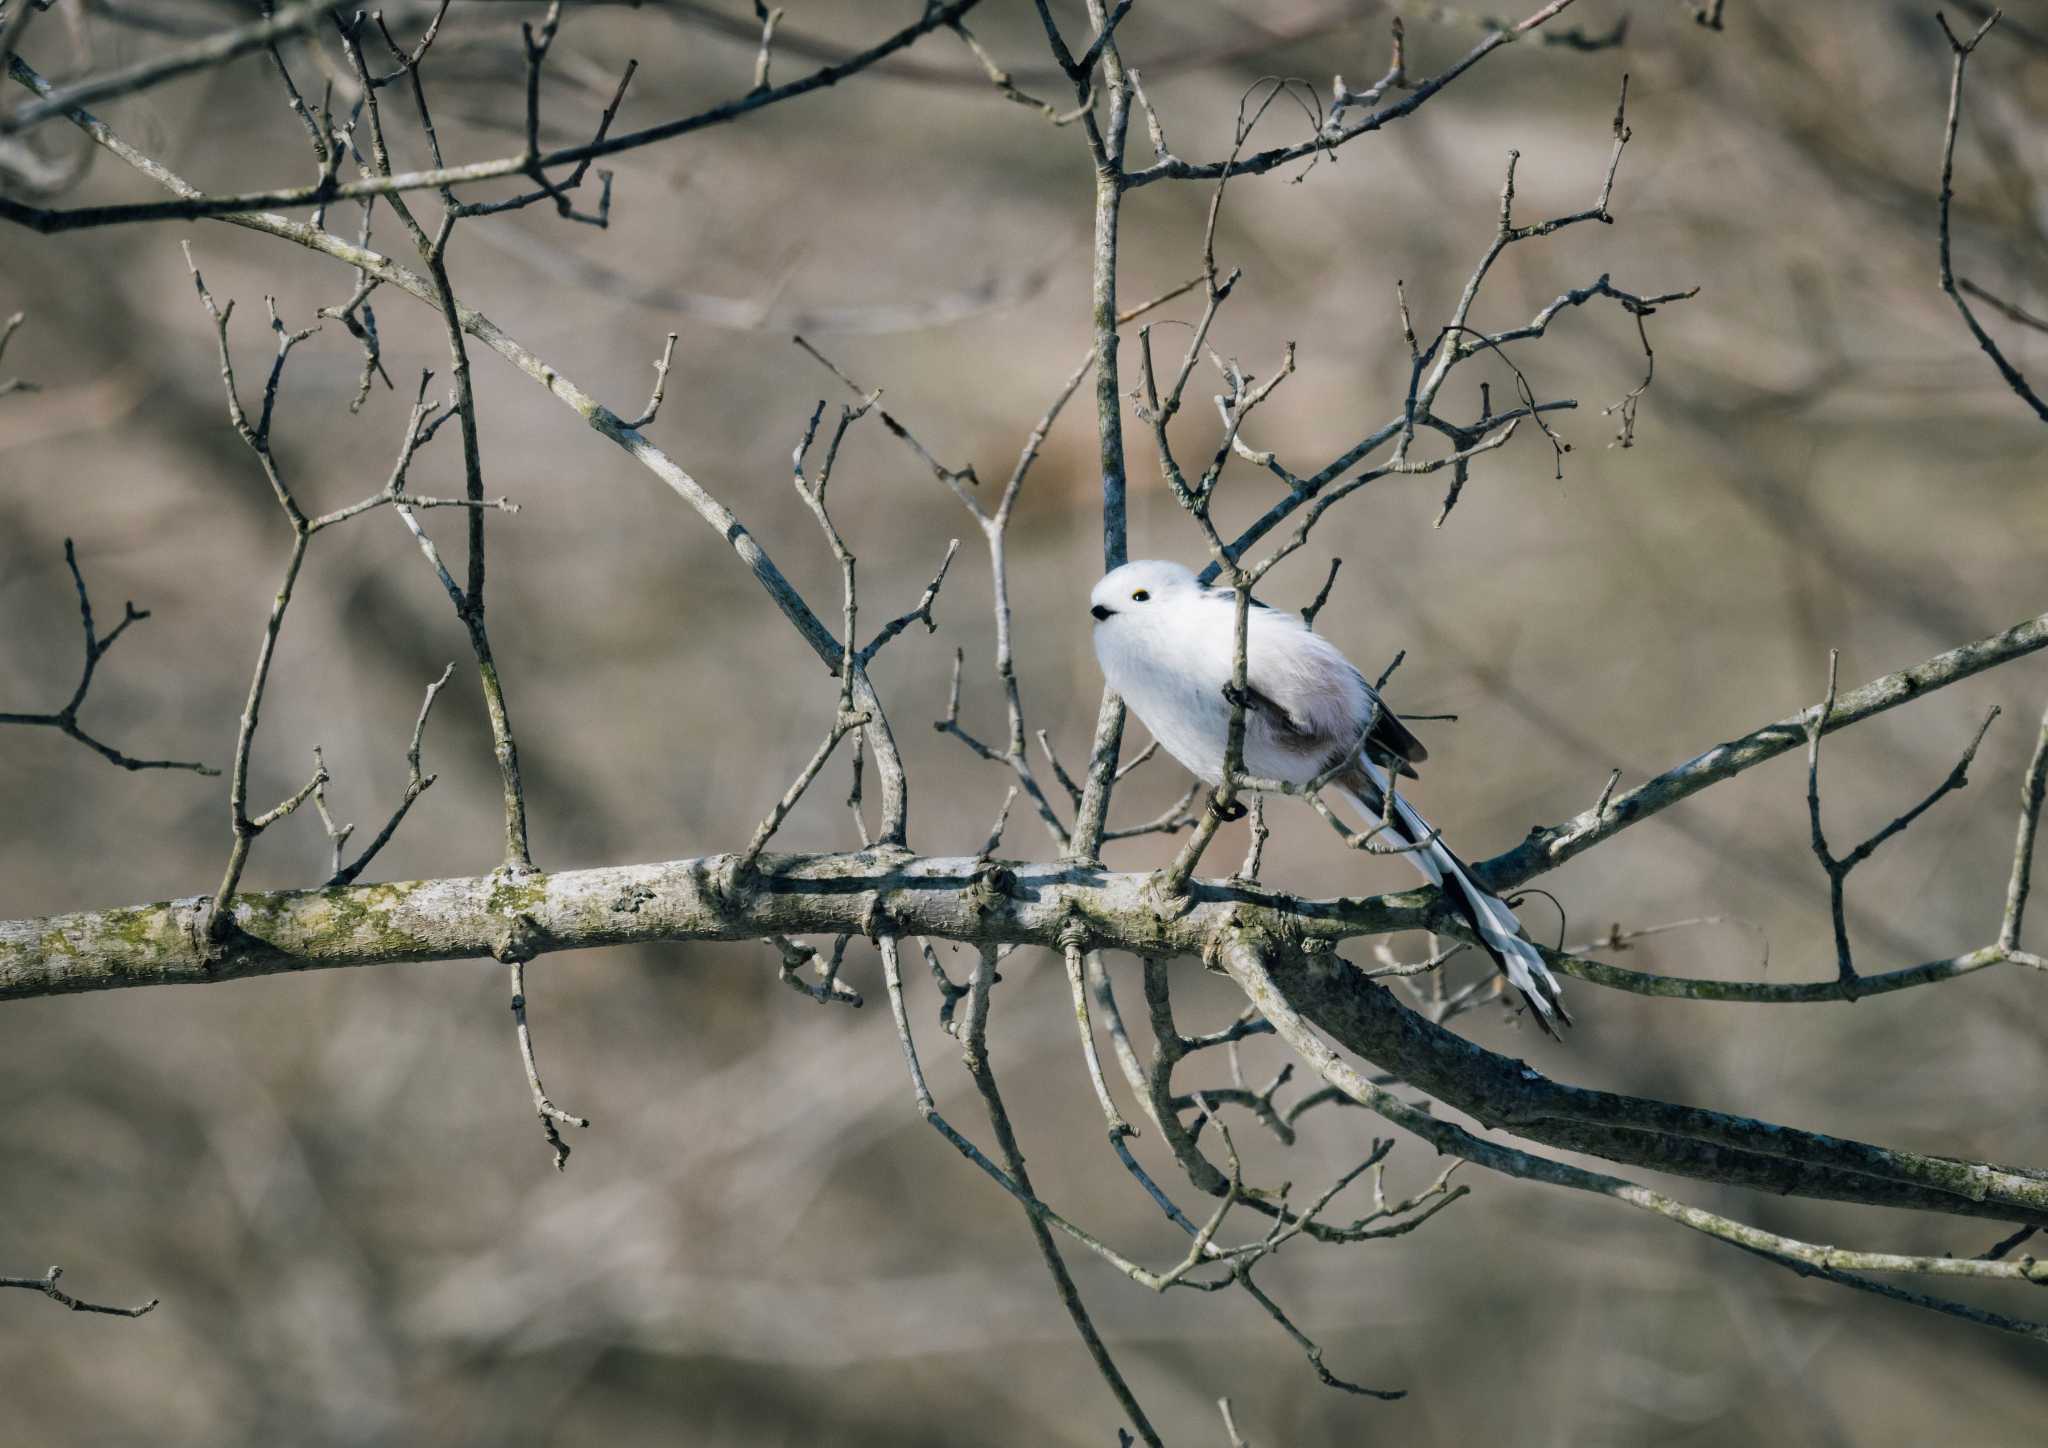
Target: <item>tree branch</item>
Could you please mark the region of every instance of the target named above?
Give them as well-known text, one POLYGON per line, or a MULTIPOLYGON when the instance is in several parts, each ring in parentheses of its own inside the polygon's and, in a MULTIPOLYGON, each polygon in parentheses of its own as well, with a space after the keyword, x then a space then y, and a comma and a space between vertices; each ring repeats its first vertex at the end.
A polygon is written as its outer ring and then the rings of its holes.
POLYGON ((188 770, 204 776, 217 777, 221 771, 204 763, 134 758, 84 732, 76 717, 86 698, 99 663, 118 638, 132 624, 150 618, 150 610, 137 610, 131 600, 125 604, 123 620, 104 638, 97 637, 88 591, 76 558, 73 540, 65 539, 65 558, 77 591, 84 635, 84 660, 78 684, 63 708, 51 713, 0 712, 0 725, 50 726, 90 748, 115 765, 131 771, 150 769, 188 770))
MULTIPOLYGON (((1943 144, 1938 213, 1938 253, 1941 285, 1978 343, 2012 391, 2044 421, 2048 421, 2048 402, 2041 398, 1984 329, 1960 291, 1951 260, 1951 211, 1955 144, 1959 132, 1965 72, 1970 55, 2002 17, 1995 9, 1966 41, 1958 38, 1938 11, 1936 18, 1951 50, 1952 68, 1943 144)), ((2013 308, 1986 298, 2009 316, 2013 308)), ((1982 295, 1980 288, 1970 287, 1973 294, 1982 295)))
MULTIPOLYGON (((176 201, 56 209, 32 207, 0 196, 0 217, 46 234, 85 228, 182 218, 221 217, 273 207, 324 206, 335 201, 450 187, 571 165, 633 150, 733 120, 770 105, 832 86, 972 10, 981 0, 953 0, 949 4, 930 6, 920 19, 867 49, 792 82, 747 94, 718 106, 641 130, 531 156, 527 154, 425 170, 211 197, 193 189, 176 201)), ((85 102, 103 93, 73 94, 48 86, 38 91, 41 101, 17 114, 74 116, 85 102)), ((300 7, 315 18, 333 7, 333 0, 300 7)), ((246 48, 269 44, 268 30, 246 48)))
MULTIPOLYGON (((1497 895, 1562 864, 1634 824, 1710 786, 1806 744, 1810 718, 1824 706, 1816 705, 1715 747, 1634 788, 1613 795, 1602 809, 1588 810, 1558 825, 1536 827, 1520 845, 1473 866, 1474 878, 1497 895)), ((1943 652, 1915 666, 1877 678, 1839 697, 1822 732, 1832 733, 1984 671, 2048 647, 2048 612, 1998 633, 1943 652)))
POLYGON ((42 1278, 0 1276, 0 1288, 13 1287, 39 1291, 62 1306, 74 1311, 136 1318, 147 1314, 160 1305, 160 1299, 153 1298, 138 1307, 126 1308, 89 1303, 65 1293, 56 1285, 63 1275, 63 1269, 53 1264, 42 1278))

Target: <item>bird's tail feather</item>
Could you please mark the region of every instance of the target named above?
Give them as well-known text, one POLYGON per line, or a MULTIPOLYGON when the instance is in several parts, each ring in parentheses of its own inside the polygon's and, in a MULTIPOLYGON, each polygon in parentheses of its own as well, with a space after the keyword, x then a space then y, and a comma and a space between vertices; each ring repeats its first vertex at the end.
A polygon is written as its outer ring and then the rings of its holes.
MULTIPOLYGON (((1539 1027, 1555 1036, 1559 1024, 1571 1024, 1559 983, 1535 947, 1521 935, 1519 923, 1509 906, 1477 885, 1465 865, 1440 839, 1432 839, 1432 827, 1396 792, 1391 828, 1403 844, 1421 846, 1403 853, 1473 928, 1487 954, 1528 1003, 1539 1027)), ((1356 771, 1338 786, 1369 822, 1382 818, 1387 780, 1381 768, 1362 758, 1356 771)))

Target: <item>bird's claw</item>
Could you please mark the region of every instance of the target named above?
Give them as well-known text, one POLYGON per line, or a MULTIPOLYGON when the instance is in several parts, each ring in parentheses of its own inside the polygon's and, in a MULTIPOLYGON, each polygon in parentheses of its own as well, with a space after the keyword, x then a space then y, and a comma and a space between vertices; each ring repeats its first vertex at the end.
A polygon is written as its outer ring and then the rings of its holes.
POLYGON ((1208 803, 1209 812, 1221 823, 1231 823, 1245 818, 1248 812, 1247 808, 1243 803, 1233 800, 1226 805, 1219 803, 1216 796, 1212 795, 1208 803))

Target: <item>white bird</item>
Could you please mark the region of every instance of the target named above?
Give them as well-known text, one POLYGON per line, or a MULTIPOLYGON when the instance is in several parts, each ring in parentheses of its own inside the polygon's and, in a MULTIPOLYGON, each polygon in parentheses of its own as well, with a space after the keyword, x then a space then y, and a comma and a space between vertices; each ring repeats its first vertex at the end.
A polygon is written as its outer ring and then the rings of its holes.
MULTIPOLYGON (((1231 687, 1235 654, 1235 594, 1203 586, 1191 570, 1175 562, 1152 560, 1127 563, 1103 576, 1091 593, 1095 651, 1106 680, 1170 755, 1211 786, 1221 784, 1232 706, 1231 687)), ((1243 767, 1249 775, 1304 786, 1356 754, 1330 783, 1371 824, 1382 818, 1390 768, 1411 777, 1428 753, 1342 653, 1295 615, 1254 603, 1247 617, 1247 680, 1243 767)), ((1527 1000, 1545 1031, 1569 1020, 1558 983, 1506 904, 1483 889, 1424 819, 1396 792, 1391 831, 1410 849, 1402 851, 1472 927, 1496 965, 1527 1000)))

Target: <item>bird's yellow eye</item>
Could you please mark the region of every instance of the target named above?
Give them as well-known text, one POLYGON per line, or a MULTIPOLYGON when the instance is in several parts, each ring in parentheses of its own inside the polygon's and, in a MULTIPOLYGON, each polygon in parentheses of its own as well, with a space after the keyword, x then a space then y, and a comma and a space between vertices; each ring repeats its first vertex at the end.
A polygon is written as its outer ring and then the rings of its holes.
POLYGON ((1149 600, 1150 596, 1148 590, 1140 589, 1133 592, 1131 596, 1134 602, 1144 602, 1149 600))

